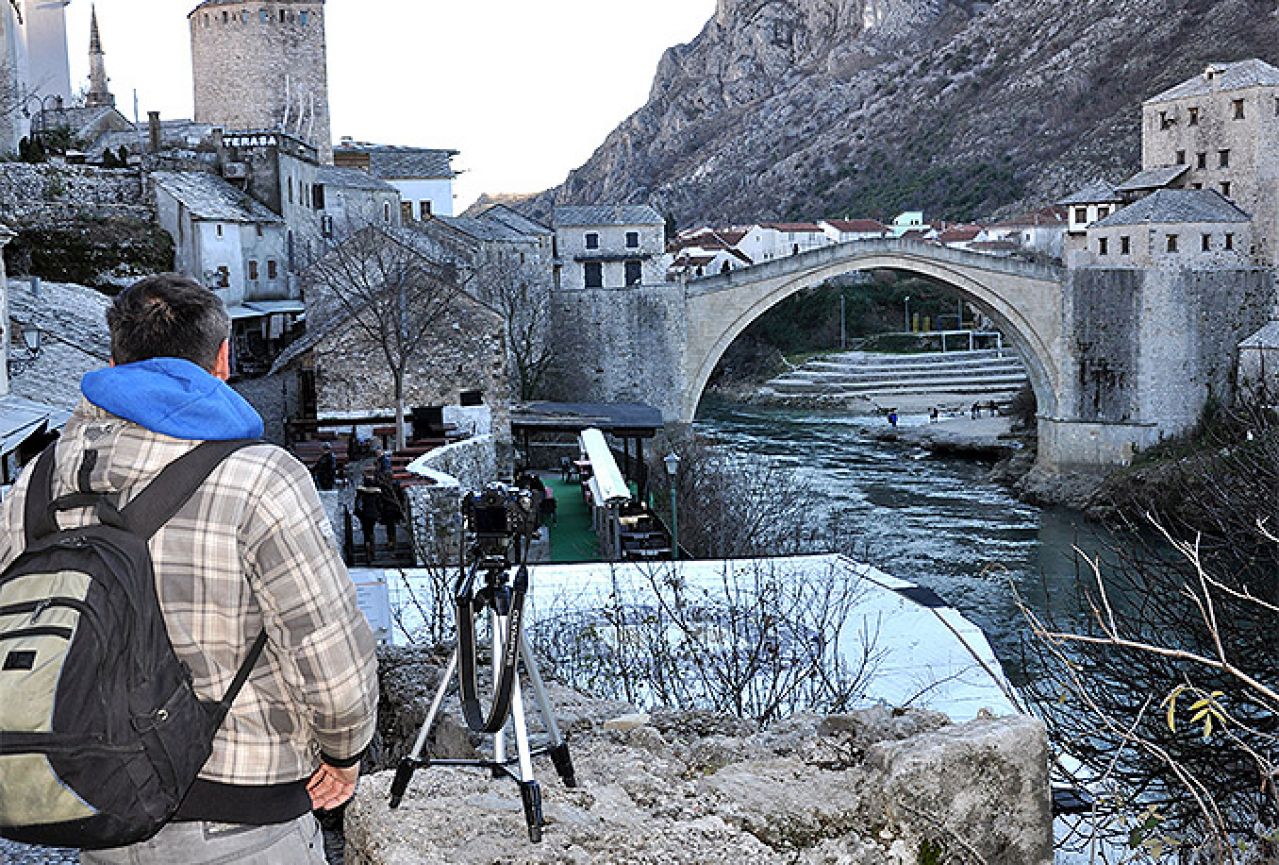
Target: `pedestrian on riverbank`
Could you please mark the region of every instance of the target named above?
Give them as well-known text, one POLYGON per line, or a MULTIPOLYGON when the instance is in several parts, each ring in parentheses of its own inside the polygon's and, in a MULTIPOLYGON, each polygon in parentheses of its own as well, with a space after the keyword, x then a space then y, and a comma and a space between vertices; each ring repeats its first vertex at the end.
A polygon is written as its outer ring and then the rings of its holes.
POLYGON ((889 411, 887 418, 889 423, 891 427, 895 429, 898 424, 898 415, 895 409, 889 411))
POLYGON ((939 420, 939 409, 935 406, 930 407, 929 414, 929 419, 930 423, 937 423, 939 420))
POLYGON ((979 402, 973 402, 970 412, 970 417, 975 420, 980 418, 981 406, 979 402))

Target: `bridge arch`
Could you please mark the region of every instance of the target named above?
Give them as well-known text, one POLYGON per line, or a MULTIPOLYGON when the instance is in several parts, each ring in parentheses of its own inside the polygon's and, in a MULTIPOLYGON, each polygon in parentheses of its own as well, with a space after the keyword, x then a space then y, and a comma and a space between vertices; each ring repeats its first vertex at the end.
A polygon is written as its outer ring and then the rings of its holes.
POLYGON ((750 324, 787 297, 849 272, 888 270, 922 277, 948 285, 992 319, 1024 360, 1041 416, 1057 415, 1061 371, 1058 361, 1062 329, 1061 288, 1063 276, 1060 269, 909 241, 860 241, 832 246, 687 283, 688 338, 685 361, 688 385, 680 411, 682 421, 691 422, 711 375, 726 350, 750 324))

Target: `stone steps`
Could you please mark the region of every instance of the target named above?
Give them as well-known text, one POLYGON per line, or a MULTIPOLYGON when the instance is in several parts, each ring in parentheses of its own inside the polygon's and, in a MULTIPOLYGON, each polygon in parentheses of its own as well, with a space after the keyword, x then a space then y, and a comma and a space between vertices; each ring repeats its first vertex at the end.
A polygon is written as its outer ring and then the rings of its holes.
POLYGON ((799 401, 809 398, 871 398, 894 395, 924 395, 939 393, 986 396, 1007 396, 1017 391, 1027 380, 1022 362, 1012 353, 989 350, 940 354, 882 355, 858 352, 827 356, 810 361, 801 367, 769 381, 761 389, 762 396, 799 401))

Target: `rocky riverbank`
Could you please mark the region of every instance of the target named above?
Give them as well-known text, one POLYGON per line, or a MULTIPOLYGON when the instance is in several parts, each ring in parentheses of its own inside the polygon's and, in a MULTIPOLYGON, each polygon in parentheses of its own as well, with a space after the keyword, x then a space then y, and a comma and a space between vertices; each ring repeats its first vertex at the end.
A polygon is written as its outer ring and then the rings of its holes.
MULTIPOLYGON (((956 726, 937 713, 881 707, 832 716, 797 716, 764 731, 739 719, 693 711, 657 711, 648 716, 622 704, 595 701, 555 686, 550 697, 571 743, 579 787, 566 790, 548 765, 538 765, 547 821, 543 843, 528 841, 516 786, 475 770, 435 767, 419 770, 399 810, 388 809, 389 770, 366 777, 346 817, 347 865, 535 863, 698 863, 848 863, 852 865, 913 865, 918 862, 981 861, 994 865, 1046 865, 1052 858, 1046 740, 1041 723, 1029 717, 987 718, 956 726)), ((391 650, 384 658, 383 728, 387 759, 404 751, 439 673, 434 656, 410 650, 391 650)), ((469 737, 450 721, 434 753, 459 756, 470 752, 469 737)))

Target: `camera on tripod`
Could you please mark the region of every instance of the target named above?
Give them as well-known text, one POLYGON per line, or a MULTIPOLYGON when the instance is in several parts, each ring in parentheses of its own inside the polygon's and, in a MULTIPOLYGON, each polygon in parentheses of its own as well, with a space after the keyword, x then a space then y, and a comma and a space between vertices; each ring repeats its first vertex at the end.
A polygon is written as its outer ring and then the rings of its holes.
POLYGON ((540 786, 533 776, 532 757, 549 756, 565 786, 576 787, 576 778, 567 744, 557 724, 546 690, 523 629, 524 605, 530 579, 526 560, 529 542, 538 529, 534 496, 530 490, 495 482, 462 497, 461 510, 465 540, 453 598, 458 638, 411 753, 400 761, 390 792, 390 806, 397 809, 417 768, 433 765, 477 767, 514 780, 519 788, 530 841, 541 840, 543 821, 540 786), (455 673, 462 716, 471 732, 493 737, 492 758, 463 759, 434 759, 426 752, 427 739, 455 673), (477 685, 477 616, 487 619, 491 653, 492 694, 486 713, 477 685), (522 665, 545 729, 545 741, 532 744, 526 720, 519 671, 522 665), (515 755, 507 754, 507 732, 515 739, 515 755))
POLYGON ((518 558, 519 551, 515 541, 520 538, 529 538, 537 531, 537 523, 532 494, 527 490, 494 481, 480 490, 469 491, 463 498, 461 507, 465 530, 473 539, 471 554, 474 560, 503 559, 505 564, 512 564, 512 550, 518 558))

